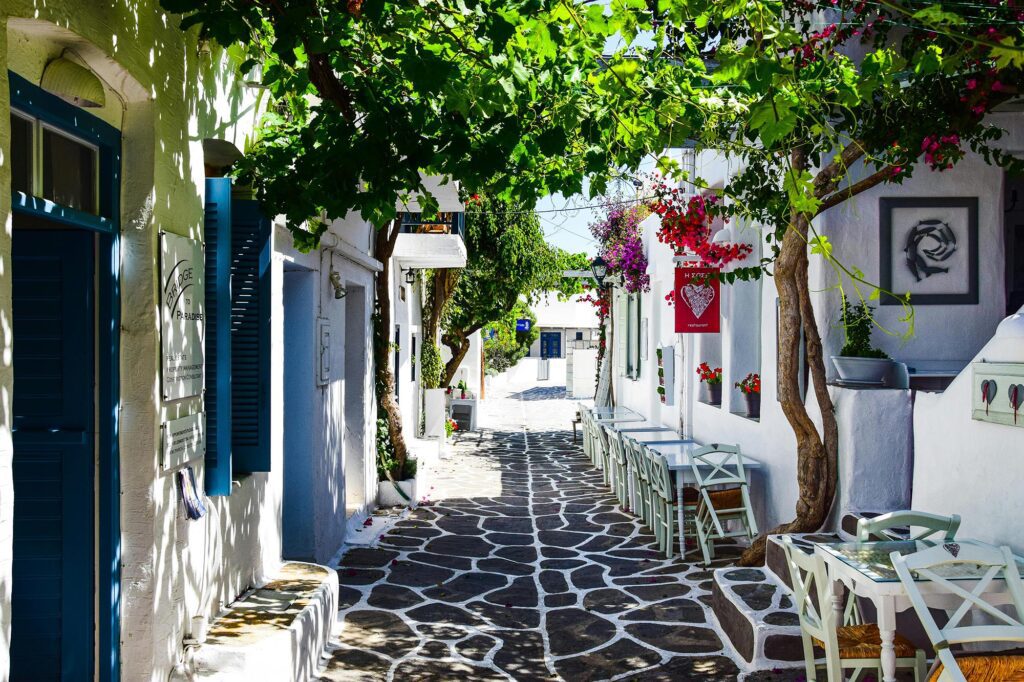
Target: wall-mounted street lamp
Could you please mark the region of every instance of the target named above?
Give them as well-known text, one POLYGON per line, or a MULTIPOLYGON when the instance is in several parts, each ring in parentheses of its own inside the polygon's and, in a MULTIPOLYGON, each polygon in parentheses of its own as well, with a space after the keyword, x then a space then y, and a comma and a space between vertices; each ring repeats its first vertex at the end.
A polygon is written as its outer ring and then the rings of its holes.
POLYGON ((405 271, 404 281, 411 286, 415 283, 416 279, 415 271, 411 268, 405 271))
POLYGON ((608 272, 608 268, 607 264, 601 256, 597 256, 591 263, 591 269, 594 278, 597 283, 599 289, 604 289, 605 287, 604 281, 608 272))

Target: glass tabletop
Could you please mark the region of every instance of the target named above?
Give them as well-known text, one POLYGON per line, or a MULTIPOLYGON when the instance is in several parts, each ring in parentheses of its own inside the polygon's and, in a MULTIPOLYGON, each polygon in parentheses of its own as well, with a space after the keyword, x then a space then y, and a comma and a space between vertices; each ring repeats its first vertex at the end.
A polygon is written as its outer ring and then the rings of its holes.
MULTIPOLYGON (((934 546, 938 543, 928 540, 908 541, 897 541, 824 543, 816 543, 817 546, 875 582, 899 582, 898 578, 889 555, 895 551, 905 556, 934 546)), ((951 580, 976 580, 984 576, 985 570, 973 564, 955 564, 936 568, 934 572, 941 577, 951 580)), ((957 540, 956 544, 962 545, 969 544, 987 546, 983 543, 970 540, 957 540)), ((1018 566, 1024 570, 1024 563, 1018 558, 1018 566)))
POLYGON ((673 431, 640 431, 642 432, 627 433, 625 435, 640 443, 651 444, 662 442, 684 443, 687 439, 673 431))
POLYGON ((614 425, 611 427, 622 433, 627 434, 638 432, 659 431, 674 432, 674 429, 660 425, 646 420, 642 422, 622 422, 614 425))

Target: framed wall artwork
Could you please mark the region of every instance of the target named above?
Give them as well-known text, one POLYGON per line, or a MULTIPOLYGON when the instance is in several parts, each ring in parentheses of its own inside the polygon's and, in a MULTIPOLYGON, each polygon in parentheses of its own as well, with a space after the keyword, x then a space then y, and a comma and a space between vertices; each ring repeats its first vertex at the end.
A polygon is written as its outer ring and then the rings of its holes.
MULTIPOLYGON (((909 293, 912 305, 977 304, 979 299, 978 260, 978 199, 974 197, 908 197, 879 199, 880 229, 880 287, 898 297, 909 293)), ((882 295, 881 305, 899 305, 901 301, 893 296, 882 295)))

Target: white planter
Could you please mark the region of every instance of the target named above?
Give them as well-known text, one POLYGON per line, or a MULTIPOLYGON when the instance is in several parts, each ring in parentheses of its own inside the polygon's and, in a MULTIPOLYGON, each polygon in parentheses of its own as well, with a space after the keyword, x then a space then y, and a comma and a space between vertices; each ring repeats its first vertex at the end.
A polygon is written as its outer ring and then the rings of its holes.
POLYGON ((441 439, 445 437, 444 423, 447 418, 446 395, 445 389, 438 388, 424 390, 424 437, 441 439))
POLYGON ((417 479, 413 478, 397 482, 397 484, 409 499, 406 499, 396 490, 395 485, 392 481, 386 480, 378 482, 378 506, 383 507, 408 506, 415 508, 418 501, 417 492, 417 479))
POLYGON ((868 358, 833 356, 831 358, 841 380, 850 382, 876 384, 882 384, 891 371, 893 360, 885 358, 868 358))

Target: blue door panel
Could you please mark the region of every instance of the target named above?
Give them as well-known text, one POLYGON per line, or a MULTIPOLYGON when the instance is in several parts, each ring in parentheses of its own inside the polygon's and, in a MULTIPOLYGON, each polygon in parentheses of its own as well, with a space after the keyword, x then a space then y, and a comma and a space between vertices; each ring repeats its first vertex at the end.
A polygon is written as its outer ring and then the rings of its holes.
POLYGON ((14 519, 11 654, 11 680, 88 680, 93 673, 94 589, 94 340, 93 234, 74 230, 15 231, 13 241, 14 396, 13 471, 15 498, 14 519))

